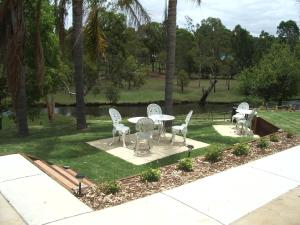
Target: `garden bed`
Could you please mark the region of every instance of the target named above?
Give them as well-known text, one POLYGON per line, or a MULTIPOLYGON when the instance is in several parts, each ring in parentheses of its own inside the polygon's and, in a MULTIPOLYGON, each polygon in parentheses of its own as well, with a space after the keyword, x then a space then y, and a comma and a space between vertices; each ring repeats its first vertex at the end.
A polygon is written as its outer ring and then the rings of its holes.
POLYGON ((300 136, 295 136, 289 137, 286 132, 279 132, 275 134, 278 138, 277 142, 270 142, 270 136, 265 137, 269 145, 263 149, 257 146, 261 139, 256 140, 246 143, 249 147, 249 151, 248 155, 236 156, 233 152, 235 148, 234 146, 223 151, 222 160, 218 162, 212 163, 205 161, 205 156, 200 156, 192 159, 193 165, 193 171, 189 172, 185 172, 177 169, 177 164, 170 165, 160 168, 161 174, 160 180, 156 182, 142 182, 139 175, 119 180, 117 182, 120 189, 116 194, 107 194, 102 186, 96 186, 87 189, 84 196, 80 198, 83 202, 93 209, 97 210, 117 205, 152 194, 170 189, 196 180, 246 163, 287 149, 300 144, 300 136))

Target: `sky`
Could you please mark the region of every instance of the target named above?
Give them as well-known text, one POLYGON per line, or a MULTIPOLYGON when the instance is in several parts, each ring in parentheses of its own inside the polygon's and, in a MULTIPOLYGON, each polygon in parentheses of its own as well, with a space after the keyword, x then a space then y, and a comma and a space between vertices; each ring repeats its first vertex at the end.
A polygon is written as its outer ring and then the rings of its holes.
MULTIPOLYGON (((188 16, 192 19, 194 24, 200 23, 202 19, 205 19, 209 17, 219 17, 224 25, 231 30, 238 24, 245 28, 253 35, 258 36, 262 30, 274 35, 276 34, 277 27, 281 21, 292 20, 296 21, 299 27, 300 19, 300 1, 294 0, 203 0, 200 6, 195 5, 191 0, 178 0, 177 11, 177 24, 181 27, 186 27, 186 21, 185 17, 188 16)), ((150 15, 153 21, 162 22, 164 13, 165 0, 140 0, 140 1, 150 15)))

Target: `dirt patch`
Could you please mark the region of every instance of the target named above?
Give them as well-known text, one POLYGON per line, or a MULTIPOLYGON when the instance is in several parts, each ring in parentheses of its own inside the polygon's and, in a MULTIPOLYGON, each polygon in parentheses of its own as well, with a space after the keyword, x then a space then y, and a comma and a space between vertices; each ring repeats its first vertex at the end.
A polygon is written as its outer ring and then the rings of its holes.
POLYGON ((85 195, 80 198, 83 202, 93 209, 97 210, 117 205, 152 194, 170 189, 196 180, 246 163, 284 150, 300 144, 300 136, 294 136, 290 138, 287 138, 287 133, 283 132, 275 134, 278 136, 278 142, 269 142, 269 146, 263 150, 256 145, 259 141, 258 139, 248 143, 250 150, 248 156, 235 156, 233 153, 233 147, 224 150, 222 160, 215 163, 206 162, 204 156, 200 156, 192 159, 193 163, 193 172, 184 172, 180 170, 177 170, 177 163, 160 168, 161 172, 161 179, 157 182, 148 183, 146 182, 141 182, 139 175, 119 180, 118 183, 121 187, 120 191, 115 194, 106 195, 101 187, 92 187, 86 190, 85 195))

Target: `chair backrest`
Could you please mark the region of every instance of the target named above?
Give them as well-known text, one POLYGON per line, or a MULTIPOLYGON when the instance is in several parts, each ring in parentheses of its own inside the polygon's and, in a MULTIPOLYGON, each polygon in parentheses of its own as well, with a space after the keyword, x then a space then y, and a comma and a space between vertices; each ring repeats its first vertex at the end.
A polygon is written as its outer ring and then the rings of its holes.
POLYGON ((136 124, 136 129, 138 137, 142 139, 148 139, 152 138, 152 135, 155 125, 153 120, 149 118, 141 118, 136 124))
POLYGON ((162 114, 162 110, 160 106, 156 104, 152 103, 153 104, 149 104, 147 107, 147 115, 148 117, 152 115, 162 114))
POLYGON ((121 113, 120 115, 119 111, 113 108, 110 108, 109 111, 110 116, 113 122, 113 125, 115 125, 119 124, 122 120, 121 113))
POLYGON ((249 104, 247 102, 243 102, 238 105, 238 109, 243 109, 248 110, 249 108, 249 104))
POLYGON ((193 110, 191 110, 187 115, 185 120, 185 124, 188 125, 190 120, 193 113, 193 110))

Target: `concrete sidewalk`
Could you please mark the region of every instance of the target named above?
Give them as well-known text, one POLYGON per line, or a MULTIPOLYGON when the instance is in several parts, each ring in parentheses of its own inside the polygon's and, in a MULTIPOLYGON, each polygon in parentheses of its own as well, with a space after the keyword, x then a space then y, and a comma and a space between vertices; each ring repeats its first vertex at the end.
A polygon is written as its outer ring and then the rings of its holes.
POLYGON ((155 224, 162 225, 179 225, 186 224, 191 225, 198 224, 211 225, 230 224, 241 218, 300 185, 300 146, 273 155, 196 181, 176 188, 117 206, 98 211, 92 212, 89 208, 82 206, 78 199, 73 199, 66 203, 64 199, 72 198, 61 192, 60 198, 53 199, 52 206, 47 208, 50 215, 40 216, 44 214, 37 206, 41 207, 41 202, 48 198, 47 193, 51 196, 56 196, 51 194, 55 185, 50 185, 46 182, 44 187, 49 191, 41 194, 39 189, 34 189, 34 194, 24 199, 12 197, 15 195, 26 195, 26 192, 30 192, 31 184, 36 177, 42 176, 40 172, 32 169, 32 176, 30 176, 30 170, 24 171, 23 176, 27 174, 28 178, 13 179, 13 175, 6 175, 8 180, 3 181, 1 158, 0 156, 0 191, 6 199, 12 199, 11 203, 28 224, 71 225, 96 225, 100 224, 105 225, 115 224, 130 225, 151 225, 155 224), (55 207, 55 205, 62 210, 68 207, 75 208, 70 212, 64 212, 60 214, 55 207), (23 179, 31 179, 26 186, 25 191, 20 191, 24 186, 23 182, 17 183, 23 179), (4 183, 17 182, 14 184, 22 188, 14 188, 14 185, 8 185, 4 183), (29 214, 31 220, 25 219, 29 214), (35 214, 29 212, 34 209, 35 214), (31 202, 30 197, 36 200, 31 202))
POLYGON ((39 225, 48 223, 73 216, 82 214, 93 211, 90 208, 80 201, 68 191, 47 175, 22 156, 17 154, 0 157, 0 192, 9 203, 28 225, 39 225))

